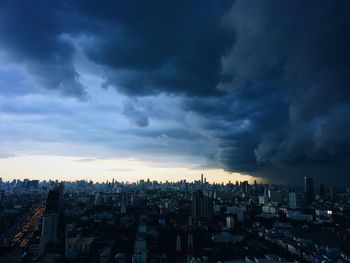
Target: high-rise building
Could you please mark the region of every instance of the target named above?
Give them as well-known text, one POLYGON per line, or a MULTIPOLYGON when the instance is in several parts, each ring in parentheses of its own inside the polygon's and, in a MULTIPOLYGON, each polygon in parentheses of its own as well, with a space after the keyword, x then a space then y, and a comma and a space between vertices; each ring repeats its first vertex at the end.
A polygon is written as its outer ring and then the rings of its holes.
POLYGON ((335 187, 331 187, 330 190, 330 196, 332 201, 336 201, 336 188, 335 187))
POLYGON ((249 181, 243 181, 241 185, 243 189, 243 191, 247 196, 249 194, 250 186, 248 182, 249 181))
POLYGON ((226 219, 226 227, 229 229, 234 229, 235 225, 235 220, 233 216, 227 216, 226 219))
POLYGON ((129 194, 126 192, 122 192, 121 199, 121 213, 126 213, 127 207, 129 204, 129 194))
POLYGON ((47 250, 48 247, 51 246, 58 241, 58 234, 57 236, 58 228, 58 214, 57 214, 51 213, 53 214, 48 214, 44 215, 43 220, 41 236, 40 241, 40 255, 44 255, 44 254, 47 250))
POLYGON ((146 263, 147 261, 148 250, 147 247, 147 238, 146 240, 147 227, 143 221, 143 219, 141 216, 140 220, 140 224, 138 228, 138 232, 136 236, 134 251, 134 253, 132 257, 132 263, 146 263))
POLYGON ((143 235, 139 235, 136 237, 135 244, 134 253, 132 257, 132 263, 146 263, 147 261, 147 243, 146 239, 143 235))
POLYGON ((314 184, 313 179, 307 176, 305 176, 304 179, 304 192, 305 202, 305 206, 310 206, 314 200, 314 184))
POLYGON ((192 204, 191 211, 193 219, 197 222, 200 221, 204 221, 209 222, 212 220, 213 212, 213 199, 203 194, 203 191, 199 190, 197 191, 196 191, 191 194, 191 198, 192 204))
POLYGON ((297 201, 297 196, 295 192, 296 191, 290 191, 289 194, 289 203, 288 207, 292 209, 297 209, 298 206, 297 201))
POLYGON ((61 234, 62 230, 60 226, 61 222, 60 217, 61 206, 63 190, 63 184, 58 184, 54 189, 49 191, 46 202, 44 215, 43 218, 42 230, 40 240, 40 249, 39 251, 40 255, 44 255, 47 251, 49 247, 52 250, 59 250, 59 243, 63 237, 61 234))

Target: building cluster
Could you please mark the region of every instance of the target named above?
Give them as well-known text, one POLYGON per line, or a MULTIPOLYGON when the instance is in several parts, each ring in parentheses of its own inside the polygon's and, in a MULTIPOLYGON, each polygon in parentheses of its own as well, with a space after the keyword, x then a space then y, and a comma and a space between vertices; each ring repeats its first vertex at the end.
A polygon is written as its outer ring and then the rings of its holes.
POLYGON ((8 182, 0 181, 0 262, 94 262, 98 263, 131 262, 240 262, 247 263, 302 262, 346 262, 350 260, 350 206, 350 189, 327 188, 322 184, 316 185, 312 178, 304 177, 303 187, 265 184, 255 182, 251 184, 247 181, 224 184, 209 184, 203 175, 198 181, 161 182, 146 180, 141 180, 135 183, 124 183, 113 180, 102 183, 83 181, 70 182, 19 180, 8 182))

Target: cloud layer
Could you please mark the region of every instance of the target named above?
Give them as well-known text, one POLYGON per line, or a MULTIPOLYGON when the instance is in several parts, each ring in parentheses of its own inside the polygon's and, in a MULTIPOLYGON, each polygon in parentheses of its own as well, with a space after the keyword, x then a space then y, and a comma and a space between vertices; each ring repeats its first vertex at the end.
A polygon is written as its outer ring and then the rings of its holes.
MULTIPOLYGON (((349 168, 350 146, 349 120, 350 112, 350 25, 350 4, 346 1, 331 2, 279 1, 178 1, 171 3, 156 1, 151 4, 137 1, 106 1, 102 4, 95 1, 37 1, 36 5, 9 1, 0 3, 0 80, 2 101, 1 110, 3 118, 18 118, 11 134, 2 129, 1 136, 6 145, 15 136, 24 137, 18 130, 29 126, 36 130, 26 139, 37 141, 70 142, 106 146, 111 154, 120 155, 127 149, 129 155, 162 156, 182 156, 200 158, 213 167, 223 166, 227 171, 247 173, 276 181, 301 182, 301 176, 308 175, 317 177, 319 181, 337 183, 350 181, 346 174, 349 168), (54 105, 46 105, 56 93, 66 96, 54 105), (39 120, 43 116, 55 119, 50 123, 39 120), (129 138, 117 144, 117 138, 129 138), (83 101, 73 103, 72 97, 83 101), (28 103, 20 106, 14 103, 28 103), (89 111, 85 115, 80 110, 89 111), (73 121, 76 125, 68 126, 73 121)), ((4 122, 2 128, 9 129, 4 122)))

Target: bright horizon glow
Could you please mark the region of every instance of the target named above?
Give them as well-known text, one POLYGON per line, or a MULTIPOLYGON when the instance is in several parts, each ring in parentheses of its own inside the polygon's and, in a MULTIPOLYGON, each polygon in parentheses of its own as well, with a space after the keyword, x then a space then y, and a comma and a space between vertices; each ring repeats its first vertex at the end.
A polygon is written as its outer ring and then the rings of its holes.
POLYGON ((90 180, 94 182, 100 182, 111 181, 113 178, 120 182, 135 182, 141 179, 147 180, 147 179, 165 182, 166 180, 172 182, 185 179, 190 182, 195 180, 199 180, 202 172, 209 183, 225 183, 245 180, 252 182, 255 180, 261 182, 261 178, 256 178, 248 175, 244 175, 237 173, 229 173, 221 169, 204 169, 187 167, 182 165, 173 166, 165 165, 159 162, 155 162, 140 160, 132 158, 119 159, 115 158, 105 159, 98 159, 87 157, 53 156, 35 155, 23 155, 0 159, 0 176, 3 180, 10 181, 14 179, 25 179, 54 180, 58 179, 63 181, 90 180))

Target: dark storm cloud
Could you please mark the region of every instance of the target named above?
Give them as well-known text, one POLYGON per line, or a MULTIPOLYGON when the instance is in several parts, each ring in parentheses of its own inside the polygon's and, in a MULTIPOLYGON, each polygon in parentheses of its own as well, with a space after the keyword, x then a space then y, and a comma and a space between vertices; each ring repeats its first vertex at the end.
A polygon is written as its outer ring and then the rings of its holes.
POLYGON ((147 2, 131 1, 113 4, 102 9, 92 4, 86 4, 84 0, 81 9, 83 13, 93 16, 97 19, 104 19, 104 27, 95 36, 95 40, 86 45, 85 49, 89 58, 99 64, 106 66, 106 86, 113 86, 126 94, 137 95, 157 94, 162 92, 179 93, 194 95, 206 95, 220 92, 214 88, 221 78, 220 71, 220 58, 228 49, 231 45, 233 40, 233 34, 222 26, 221 19, 230 2, 198 1, 189 2, 183 1, 168 2, 156 1, 151 4, 147 2), (101 13, 111 13, 104 18, 101 13), (94 11, 99 8, 99 13, 94 11))
POLYGON ((191 98, 186 100, 184 106, 186 110, 194 112, 206 120, 202 125, 203 132, 218 141, 218 151, 216 158, 224 165, 227 170, 249 173, 259 174, 259 162, 255 154, 255 150, 266 135, 274 131, 274 137, 278 138, 282 137, 283 130, 288 123, 288 113, 287 106, 283 99, 283 93, 277 88, 257 84, 245 89, 238 89, 231 93, 223 97, 213 98, 191 98))
POLYGON ((301 175, 311 175, 325 181, 350 181, 345 175, 347 170, 350 157, 350 135, 349 131, 350 101, 350 37, 348 33, 350 28, 350 4, 346 1, 333 2, 295 1, 236 1, 224 20, 234 31, 237 37, 229 55, 223 57, 222 73, 231 77, 231 82, 219 84, 220 88, 229 91, 232 97, 229 101, 205 107, 196 101, 193 109, 206 114, 213 114, 212 119, 223 119, 234 125, 225 130, 227 138, 221 137, 221 150, 218 157, 229 169, 256 173, 272 179, 301 181, 301 175), (239 135, 235 134, 236 122, 242 119, 250 120, 252 128, 239 135), (225 113, 221 114, 220 107, 225 113))
POLYGON ((78 81, 78 75, 75 70, 72 60, 73 47, 63 39, 63 35, 68 24, 62 24, 61 13, 59 7, 64 6, 60 4, 55 5, 56 2, 38 1, 36 5, 31 2, 21 1, 2 1, 0 4, 0 48, 5 54, 5 59, 15 63, 23 64, 32 77, 35 82, 48 89, 59 90, 64 94, 71 96, 82 98, 86 96, 85 88, 78 81))
MULTIPOLYGON (((8 60, 23 65, 35 82, 48 89, 59 90, 64 94, 86 99, 86 89, 80 82, 74 62, 76 47, 92 62, 100 66, 104 73, 103 87, 113 87, 121 93, 134 97, 145 97, 162 93, 184 99, 182 106, 186 112, 194 113, 201 120, 194 132, 218 146, 217 154, 208 153, 208 158, 217 160, 229 171, 244 172, 275 180, 301 181, 303 175, 319 176, 322 181, 341 180, 350 181, 344 174, 349 170, 350 144, 350 34, 350 3, 346 1, 239 1, 152 1, 152 5, 146 1, 83 1, 36 1, 36 4, 16 1, 1 2, 0 7, 0 50, 8 60)), ((147 108, 140 109, 137 104, 126 103, 123 112, 132 124, 148 129, 151 122, 147 108)), ((140 128, 142 135, 148 134, 140 128)), ((164 137, 161 142, 166 141, 169 137, 164 137)))
POLYGON ((139 95, 155 94, 163 92, 203 95, 218 92, 215 87, 220 79, 220 57, 232 45, 233 35, 221 26, 221 19, 231 2, 194 1, 190 3, 186 1, 177 1, 173 2, 155 1, 151 3, 144 1, 104 1, 102 5, 97 1, 36 1, 36 4, 23 2, 8 1, 1 4, 0 8, 1 16, 0 38, 1 46, 11 59, 23 64, 38 83, 47 88, 60 90, 65 94, 80 97, 85 95, 84 87, 80 83, 72 58, 74 49, 67 36, 75 39, 85 35, 91 40, 81 44, 81 48, 91 61, 104 66, 106 78, 104 86, 113 86, 126 94, 139 95))

